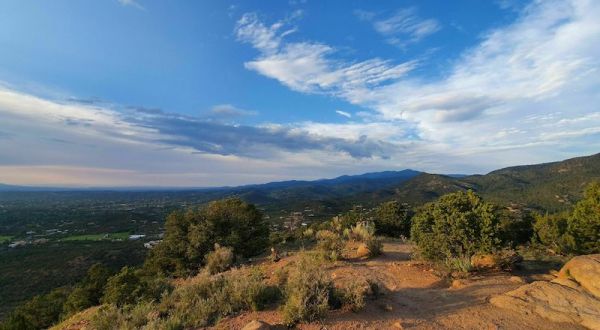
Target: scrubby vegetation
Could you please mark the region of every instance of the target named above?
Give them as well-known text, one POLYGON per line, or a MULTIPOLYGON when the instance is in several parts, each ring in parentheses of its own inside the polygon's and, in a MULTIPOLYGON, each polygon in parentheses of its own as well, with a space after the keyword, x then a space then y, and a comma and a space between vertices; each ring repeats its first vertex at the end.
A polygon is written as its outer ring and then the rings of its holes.
POLYGON ((534 224, 535 234, 535 239, 552 250, 558 253, 589 254, 600 252, 600 183, 592 183, 586 188, 583 199, 576 204, 572 212, 564 212, 556 214, 548 214, 541 216, 537 216, 534 224))
POLYGON ((394 237, 399 237, 401 236, 408 237, 410 234, 412 212, 406 203, 404 205, 396 201, 389 201, 381 204, 375 209, 374 223, 378 234, 394 237))
MULTIPOLYGON (((369 252, 363 257, 374 257, 382 253, 383 242, 376 234, 410 238, 415 244, 419 256, 450 269, 466 273, 491 264, 507 270, 517 258, 514 247, 530 244, 562 254, 600 253, 600 184, 592 184, 586 189, 585 198, 578 202, 571 212, 541 215, 523 208, 504 208, 485 201, 473 191, 450 193, 412 212, 404 205, 394 202, 385 203, 368 213, 356 208, 329 221, 290 231, 275 240, 269 241, 270 233, 261 213, 254 206, 239 199, 223 199, 185 212, 177 211, 168 216, 164 240, 151 251, 142 267, 124 267, 114 274, 102 265, 94 265, 78 284, 59 288, 36 297, 13 312, 2 325, 1 329, 33 329, 46 328, 86 308, 100 305, 91 320, 91 326, 97 329, 180 329, 211 326, 221 319, 244 311, 279 308, 287 325, 321 320, 330 309, 342 307, 357 313, 365 307, 369 298, 377 296, 378 285, 369 279, 358 279, 335 284, 326 268, 358 260, 343 261, 356 246, 363 247, 369 252), (266 252, 269 243, 294 240, 315 250, 298 253, 288 266, 277 268, 266 276, 261 266, 242 266, 245 258, 266 252)), ((273 266, 281 260, 274 248, 270 259, 263 254, 262 262, 273 266)))
POLYGON ((246 257, 261 253, 268 246, 269 230, 262 216, 255 206, 236 198, 231 198, 212 202, 204 207, 191 209, 186 212, 175 212, 169 215, 165 226, 166 230, 164 240, 153 249, 146 261, 145 266, 148 270, 159 274, 171 276, 185 276, 196 273, 204 263, 204 256, 213 249, 214 244, 231 247, 234 253, 246 257))
POLYGON ((205 255, 205 267, 206 271, 210 274, 214 274, 218 273, 223 272, 231 268, 234 262, 234 258, 233 249, 229 247, 222 247, 216 242, 214 250, 210 252, 205 255))
POLYGON ((285 287, 285 292, 286 300, 282 310, 285 322, 290 326, 300 322, 309 322, 323 318, 329 308, 330 302, 330 298, 333 293, 333 284, 330 278, 324 271, 317 260, 307 255, 303 255, 297 260, 295 265, 289 272, 285 287))
POLYGON ((476 253, 492 253, 500 243, 499 219, 495 206, 484 201, 472 191, 448 194, 442 197, 437 201, 426 205, 414 216, 411 233, 411 237, 416 244, 420 255, 427 259, 438 261, 457 258, 469 258, 476 253))

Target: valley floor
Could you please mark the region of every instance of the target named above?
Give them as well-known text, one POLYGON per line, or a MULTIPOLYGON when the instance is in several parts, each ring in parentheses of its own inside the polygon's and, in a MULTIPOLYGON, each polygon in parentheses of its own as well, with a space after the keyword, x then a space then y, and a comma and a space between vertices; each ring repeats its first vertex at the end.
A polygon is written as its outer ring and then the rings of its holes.
MULTIPOLYGON (((384 243, 384 255, 371 260, 347 260, 330 265, 328 270, 336 283, 364 278, 378 281, 383 288, 384 294, 376 299, 368 301, 365 309, 358 313, 342 310, 330 311, 326 319, 318 323, 297 325, 297 329, 477 329, 575 329, 572 324, 553 323, 536 315, 526 315, 498 308, 487 302, 491 296, 504 293, 517 288, 525 282, 548 279, 552 277, 545 274, 514 274, 503 272, 495 272, 475 275, 465 279, 452 281, 439 274, 428 264, 411 260, 412 246, 396 240, 384 243)), ((212 329, 240 329, 253 320, 263 321, 282 329, 287 329, 282 325, 282 315, 277 309, 244 313, 221 321, 212 329)), ((263 266, 268 274, 272 274, 274 270, 293 260, 295 256, 289 256, 276 263, 265 262, 263 266)))

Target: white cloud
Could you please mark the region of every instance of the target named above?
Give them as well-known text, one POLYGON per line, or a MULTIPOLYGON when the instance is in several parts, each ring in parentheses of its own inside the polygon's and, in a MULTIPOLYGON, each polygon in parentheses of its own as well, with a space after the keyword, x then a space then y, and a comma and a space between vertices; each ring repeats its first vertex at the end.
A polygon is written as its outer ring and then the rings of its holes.
MULTIPOLYGON (((388 42, 396 46, 404 47, 409 44, 417 42, 441 29, 441 25, 436 19, 424 19, 419 17, 415 8, 405 8, 399 10, 391 16, 379 20, 374 17, 370 18, 373 22, 373 26, 375 30, 386 37, 388 42)), ((364 19, 364 15, 360 16, 364 19)))
POLYGON ((352 116, 353 115, 348 112, 347 112, 340 110, 336 110, 335 112, 340 115, 347 118, 351 118, 352 116))
MULTIPOLYGON (((289 42, 274 35, 275 46, 266 51, 257 46, 260 55, 245 64, 248 68, 266 76, 276 79, 293 90, 310 93, 319 92, 329 94, 370 110, 375 115, 359 116, 372 121, 388 121, 402 127, 412 127, 415 133, 428 147, 413 146, 415 153, 430 152, 430 158, 446 164, 459 162, 452 154, 468 159, 466 168, 473 164, 481 169, 489 169, 529 162, 555 160, 580 154, 598 152, 600 145, 598 130, 600 120, 591 114, 598 111, 600 84, 600 19, 600 2, 589 0, 552 0, 548 1, 535 1, 521 11, 518 18, 511 24, 486 32, 478 45, 464 51, 462 55, 453 61, 446 74, 437 79, 422 80, 411 70, 418 65, 428 65, 420 61, 410 61, 399 64, 383 59, 366 60, 355 64, 369 69, 352 71, 352 75, 344 75, 350 65, 337 58, 334 47, 315 41, 289 42), (564 123, 558 129, 534 118, 552 114, 554 123, 564 123)), ((400 30, 402 20, 397 18, 379 26, 381 33, 400 30)), ((265 26, 259 21, 253 21, 254 26, 265 26)), ((363 19, 374 19, 362 12, 363 19)))
POLYGON ((333 59, 336 51, 333 47, 320 43, 312 42, 285 42, 284 38, 290 30, 295 32, 296 28, 286 29, 285 21, 280 21, 268 26, 261 22, 256 14, 251 13, 243 15, 236 25, 236 33, 239 40, 250 44, 256 49, 260 51, 260 57, 245 63, 246 68, 256 71, 264 75, 278 80, 283 84, 294 90, 313 93, 327 92, 337 94, 343 94, 350 90, 354 90, 382 84, 395 80, 405 75, 416 66, 416 60, 394 65, 387 61, 376 58, 363 61, 349 62, 333 59))

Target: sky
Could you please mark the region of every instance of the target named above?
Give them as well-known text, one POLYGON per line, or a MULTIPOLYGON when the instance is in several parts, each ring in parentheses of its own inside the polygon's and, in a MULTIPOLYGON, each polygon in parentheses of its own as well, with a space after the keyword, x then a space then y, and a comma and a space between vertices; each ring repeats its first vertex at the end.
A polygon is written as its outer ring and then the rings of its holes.
POLYGON ((600 0, 547 0, 367 1, 265 0, 246 1, 122 0, 68 1, 3 0, 0 4, 0 183, 45 186, 130 186, 201 187, 250 184, 291 179, 313 179, 384 170, 412 169, 436 173, 484 173, 501 167, 561 160, 600 152, 600 0))

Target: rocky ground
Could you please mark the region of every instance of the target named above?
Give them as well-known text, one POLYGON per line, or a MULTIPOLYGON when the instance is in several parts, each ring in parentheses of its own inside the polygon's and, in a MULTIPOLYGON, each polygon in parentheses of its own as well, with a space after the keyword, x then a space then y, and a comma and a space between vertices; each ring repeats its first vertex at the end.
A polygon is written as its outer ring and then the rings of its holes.
MULTIPOLYGON (((326 319, 318 323, 297 325, 297 329, 546 329, 584 329, 581 325, 569 321, 561 323, 544 318, 535 312, 535 308, 525 309, 498 307, 490 303, 490 298, 500 296, 518 289, 530 282, 542 280, 542 283, 553 280, 554 276, 541 272, 491 272, 475 274, 462 279, 453 279, 445 274, 437 271, 428 264, 411 260, 412 247, 408 244, 398 241, 384 243, 384 255, 371 260, 348 259, 327 267, 335 283, 363 278, 377 281, 383 289, 384 294, 373 300, 369 300, 365 309, 358 313, 342 310, 330 311, 326 319)), ((277 308, 265 311, 244 313, 240 315, 222 320, 212 329, 242 329, 249 323, 256 320, 266 322, 274 328, 286 329, 282 324, 282 317, 277 308)), ((289 256, 276 263, 265 262, 266 274, 273 274, 276 269, 292 261, 294 257, 289 256)))

